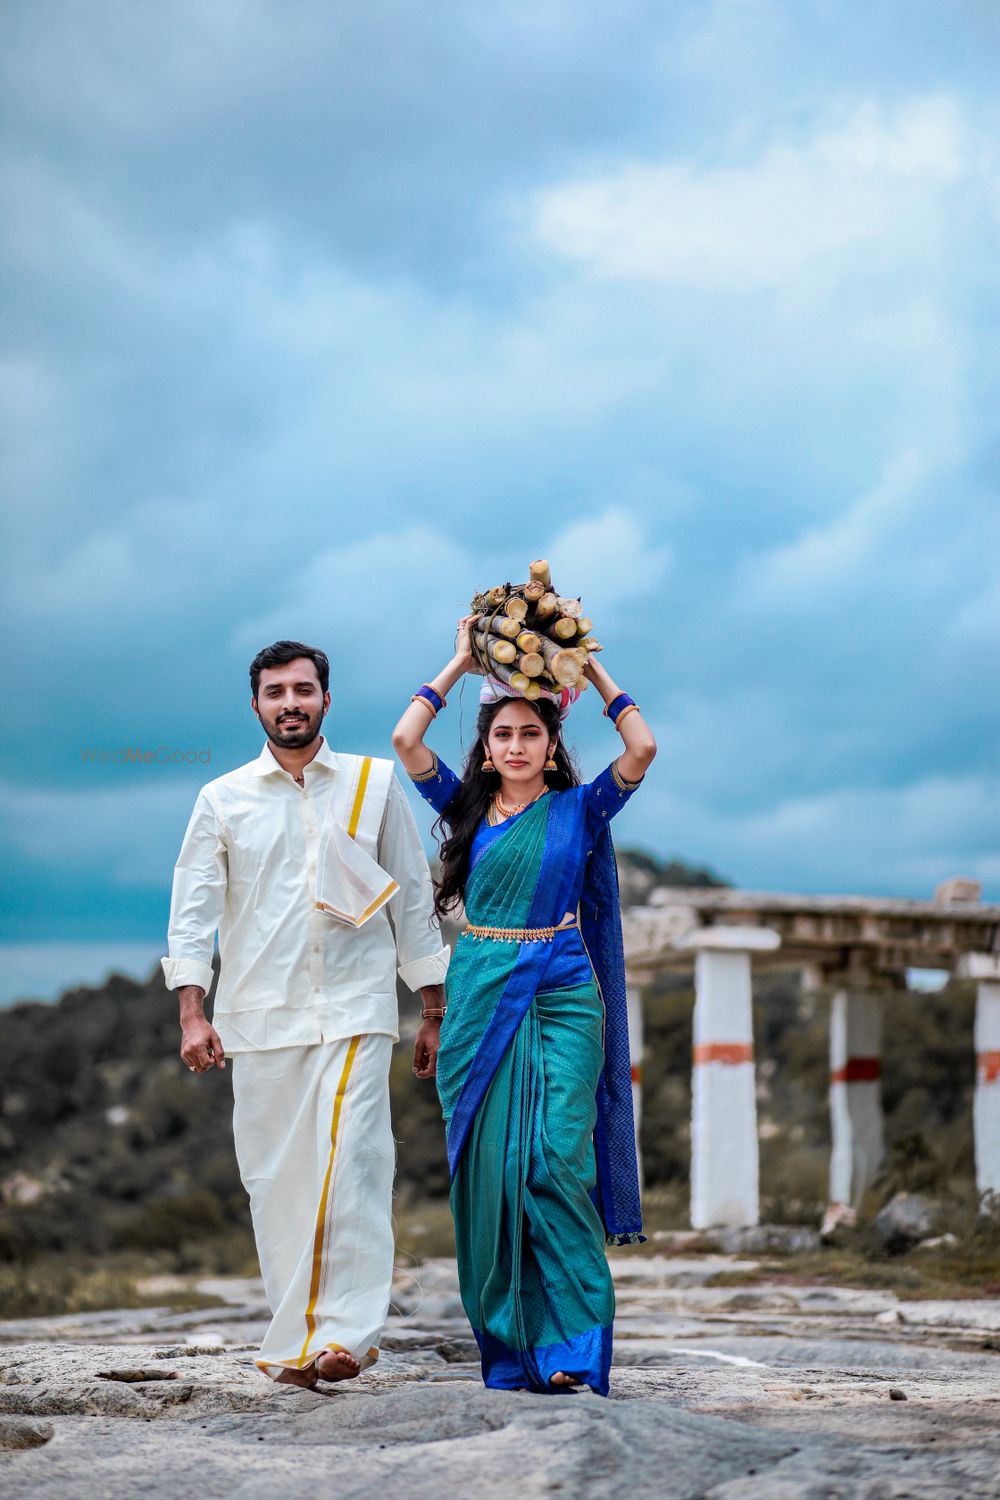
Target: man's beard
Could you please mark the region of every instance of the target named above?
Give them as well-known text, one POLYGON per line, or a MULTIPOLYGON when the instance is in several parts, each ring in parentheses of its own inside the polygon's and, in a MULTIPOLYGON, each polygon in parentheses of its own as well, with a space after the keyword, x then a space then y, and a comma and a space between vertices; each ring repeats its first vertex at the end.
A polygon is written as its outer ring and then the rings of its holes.
POLYGON ((319 710, 315 716, 304 715, 301 721, 282 723, 283 715, 273 724, 264 723, 265 730, 270 741, 280 748, 301 748, 311 743, 318 735, 323 718, 323 711, 319 710))

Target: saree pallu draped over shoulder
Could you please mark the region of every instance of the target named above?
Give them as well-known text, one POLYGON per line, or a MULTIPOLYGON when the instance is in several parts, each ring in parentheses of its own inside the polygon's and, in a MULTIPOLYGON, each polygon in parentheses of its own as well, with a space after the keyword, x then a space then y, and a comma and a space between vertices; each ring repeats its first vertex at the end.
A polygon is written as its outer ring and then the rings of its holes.
POLYGON ((580 900, 581 930, 593 970, 585 982, 566 984, 560 980, 553 941, 462 936, 452 957, 437 1074, 446 1127, 463 1304, 479 1343, 486 1385, 551 1391, 551 1375, 561 1371, 607 1395, 615 1298, 604 1245, 642 1239, 634 1132, 619 898, 611 837, 606 825, 592 838, 586 830, 581 788, 545 796, 505 827, 474 863, 465 888, 466 915, 476 928, 555 929, 580 900))

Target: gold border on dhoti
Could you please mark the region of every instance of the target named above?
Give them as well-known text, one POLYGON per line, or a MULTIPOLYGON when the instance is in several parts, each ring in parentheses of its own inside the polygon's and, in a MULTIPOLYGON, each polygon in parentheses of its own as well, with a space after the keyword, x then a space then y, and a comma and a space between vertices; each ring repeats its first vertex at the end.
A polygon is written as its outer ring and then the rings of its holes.
POLYGON ((342 1111, 352 1069, 362 1038, 359 1034, 352 1038, 335 1096, 330 1129, 330 1152, 316 1221, 310 1294, 305 1314, 306 1336, 298 1362, 300 1368, 316 1357, 307 1353, 316 1329, 315 1310, 321 1282, 328 1201, 342 1111))

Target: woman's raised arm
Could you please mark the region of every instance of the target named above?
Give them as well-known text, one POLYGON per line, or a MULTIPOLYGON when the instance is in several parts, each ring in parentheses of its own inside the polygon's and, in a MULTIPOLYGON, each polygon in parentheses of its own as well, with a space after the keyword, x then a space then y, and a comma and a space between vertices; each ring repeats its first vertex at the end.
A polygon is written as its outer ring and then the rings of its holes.
POLYGON ((422 685, 399 720, 392 734, 392 746, 409 776, 417 776, 429 770, 434 763, 432 754, 424 742, 424 736, 447 692, 475 665, 471 645, 471 626, 479 615, 470 615, 462 618, 459 623, 454 657, 431 682, 422 685))
POLYGON ((622 692, 603 666, 591 654, 585 668, 585 674, 600 694, 626 747, 617 762, 620 775, 625 781, 636 782, 642 778, 655 756, 657 748, 654 736, 631 698, 622 692))

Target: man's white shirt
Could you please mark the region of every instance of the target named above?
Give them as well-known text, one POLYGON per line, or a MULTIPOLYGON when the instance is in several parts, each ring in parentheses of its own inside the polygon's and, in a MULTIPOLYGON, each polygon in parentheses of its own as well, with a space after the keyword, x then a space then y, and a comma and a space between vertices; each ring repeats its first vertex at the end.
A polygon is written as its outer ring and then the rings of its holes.
POLYGON ((219 933, 221 969, 213 1019, 226 1051, 239 1052, 308 1044, 371 1032, 399 1036, 395 974, 411 989, 444 982, 449 959, 435 919, 429 870, 411 810, 395 775, 391 776, 381 824, 371 850, 379 865, 400 886, 396 895, 357 929, 316 908, 316 865, 320 835, 338 784, 357 757, 336 755, 323 739, 315 758, 304 767, 304 788, 278 764, 267 742, 255 760, 205 785, 197 798, 174 873, 165 979, 170 990, 192 983, 210 991, 215 932, 219 933))

